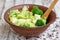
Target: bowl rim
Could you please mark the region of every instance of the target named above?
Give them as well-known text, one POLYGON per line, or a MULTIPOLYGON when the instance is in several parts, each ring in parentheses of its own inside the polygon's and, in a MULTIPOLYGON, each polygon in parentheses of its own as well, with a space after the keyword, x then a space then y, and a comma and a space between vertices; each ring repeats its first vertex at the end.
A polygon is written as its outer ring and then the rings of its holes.
POLYGON ((48 25, 52 24, 55 20, 56 19, 56 14, 52 9, 53 14, 54 12, 55 18, 53 21, 52 21, 42 26, 34 27, 28 28, 21 26, 20 27, 15 25, 9 21, 5 18, 5 14, 13 7, 14 8, 15 7, 27 5, 33 5, 40 6, 44 7, 48 9, 49 8, 42 5, 34 4, 21 4, 19 5, 13 6, 7 9, 4 14, 4 20, 10 25, 12 25, 19 28, 31 29, 40 28, 45 26, 48 25))

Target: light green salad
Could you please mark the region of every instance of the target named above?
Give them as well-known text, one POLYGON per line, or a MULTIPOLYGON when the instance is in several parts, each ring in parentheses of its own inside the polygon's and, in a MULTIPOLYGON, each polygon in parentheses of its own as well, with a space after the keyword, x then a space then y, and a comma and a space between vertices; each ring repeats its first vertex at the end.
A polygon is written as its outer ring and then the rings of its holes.
POLYGON ((15 25, 17 26, 29 28, 41 26, 46 24, 46 19, 41 18, 42 14, 43 16, 43 11, 41 9, 40 10, 38 6, 33 6, 32 10, 30 12, 29 10, 29 6, 24 6, 22 9, 22 10, 11 9, 9 14, 9 18, 10 22, 11 22, 15 25))

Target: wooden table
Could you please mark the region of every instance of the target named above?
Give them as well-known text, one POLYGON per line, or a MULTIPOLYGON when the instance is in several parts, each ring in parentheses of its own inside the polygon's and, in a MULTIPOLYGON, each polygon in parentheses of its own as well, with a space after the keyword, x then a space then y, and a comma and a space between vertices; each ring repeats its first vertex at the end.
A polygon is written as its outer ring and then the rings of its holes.
POLYGON ((50 26, 46 31, 39 35, 39 38, 33 37, 28 39, 24 38, 26 37, 20 36, 15 32, 14 32, 10 26, 4 21, 4 16, 3 16, 6 10, 11 7, 16 5, 23 4, 35 4, 42 5, 48 7, 49 7, 49 4, 53 1, 51 0, 51 2, 46 3, 46 4, 41 1, 43 0, 0 0, 0 40, 60 40, 60 0, 58 2, 54 8, 53 10, 55 11, 57 16, 55 22, 52 24, 50 26))

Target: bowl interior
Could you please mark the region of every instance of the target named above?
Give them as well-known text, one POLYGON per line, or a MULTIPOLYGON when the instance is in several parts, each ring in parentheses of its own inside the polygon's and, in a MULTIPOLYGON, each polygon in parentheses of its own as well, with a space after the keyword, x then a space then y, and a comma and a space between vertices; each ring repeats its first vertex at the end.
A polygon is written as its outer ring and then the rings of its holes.
MULTIPOLYGON (((49 24, 53 23, 56 17, 55 11, 54 13, 52 10, 47 20, 47 23, 45 24, 49 24)), ((12 7, 15 9, 21 10, 23 7, 24 6, 29 6, 29 10, 31 11, 33 6, 36 4, 21 4, 23 5, 19 5, 12 7)), ((9 20, 8 13, 9 13, 11 8, 7 10, 4 15, 4 20, 5 18, 6 22, 12 25, 13 25, 9 20)), ((40 5, 35 5, 37 6, 42 10, 43 10, 44 13, 48 8, 40 5)), ((16 26, 16 25, 15 24, 15 26, 16 26)))

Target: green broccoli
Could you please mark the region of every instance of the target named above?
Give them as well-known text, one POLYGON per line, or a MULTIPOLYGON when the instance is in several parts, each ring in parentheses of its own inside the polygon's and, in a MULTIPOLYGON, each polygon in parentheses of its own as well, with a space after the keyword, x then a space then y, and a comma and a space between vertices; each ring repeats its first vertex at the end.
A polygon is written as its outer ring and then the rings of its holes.
POLYGON ((33 6, 32 10, 33 14, 33 15, 37 14, 42 16, 43 15, 43 11, 42 10, 37 7, 39 6, 33 6))
POLYGON ((46 24, 46 20, 44 19, 38 19, 35 24, 37 26, 41 26, 46 24))

